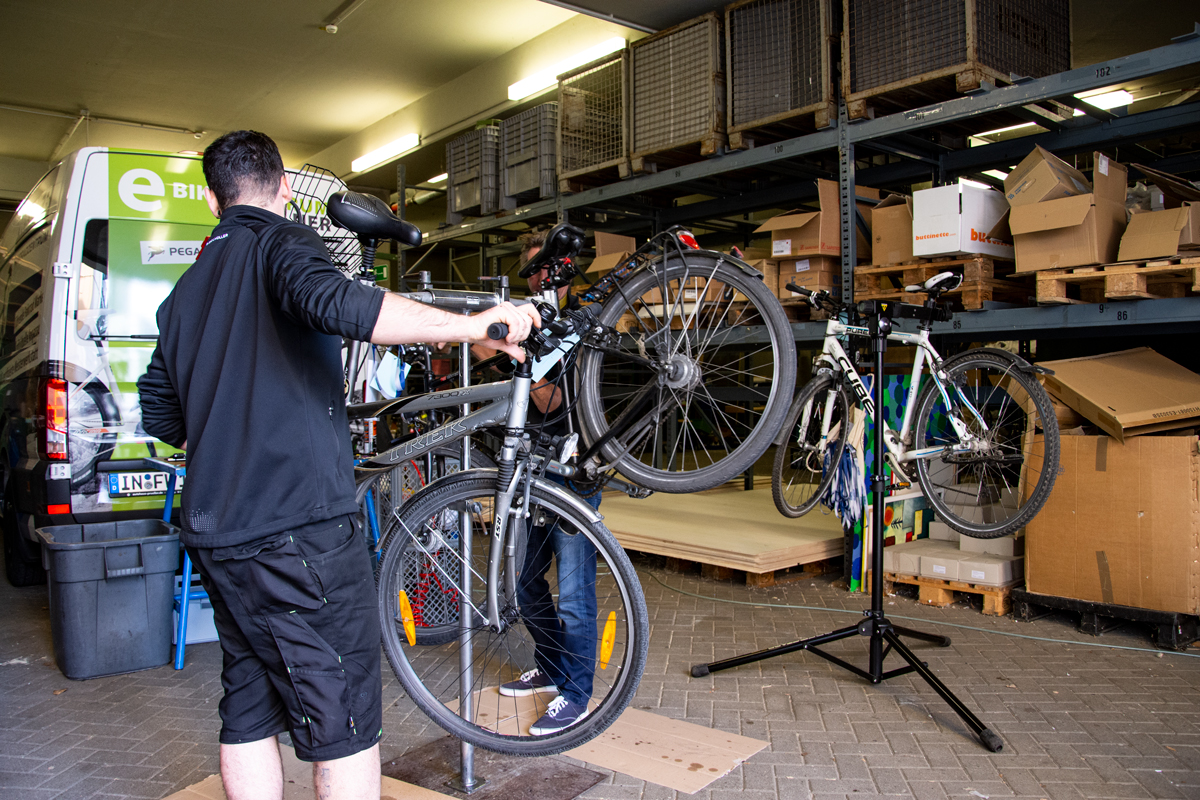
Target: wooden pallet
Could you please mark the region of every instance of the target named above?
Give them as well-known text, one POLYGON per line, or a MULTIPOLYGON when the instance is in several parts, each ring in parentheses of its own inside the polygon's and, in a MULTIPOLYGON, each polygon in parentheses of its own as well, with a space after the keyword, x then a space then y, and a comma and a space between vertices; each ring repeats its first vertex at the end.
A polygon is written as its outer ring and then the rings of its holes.
POLYGON ((1120 262, 1111 264, 1071 269, 1040 271, 1036 273, 1037 299, 1038 304, 1064 304, 1093 303, 1116 300, 1184 297, 1189 292, 1200 292, 1200 255, 1186 254, 1181 256, 1150 260, 1120 262))
MULTIPOLYGON (((960 287, 943 295, 943 298, 955 301, 961 306, 960 310, 982 310, 985 303, 994 301, 1018 304, 1024 304, 1032 298, 1033 291, 1016 282, 997 279, 980 279, 975 281, 964 281, 960 287)), ((923 303, 927 298, 926 294, 910 293, 898 289, 874 292, 855 292, 855 300, 888 299, 900 302, 918 304, 923 303)))
MULTIPOLYGON (((991 616, 1006 616, 1012 607, 1012 592, 1025 583, 1022 579, 1002 586, 994 586, 886 572, 884 572, 884 591, 888 594, 894 593, 894 584, 914 585, 919 589, 918 600, 922 604, 945 608, 954 602, 956 592, 980 595, 983 597, 983 614, 991 616)), ((868 588, 871 576, 868 572, 868 588)))
POLYGON ((620 176, 624 178, 634 174, 655 173, 662 169, 693 163, 704 160, 709 157, 724 154, 727 143, 726 134, 722 131, 711 131, 696 141, 669 148, 640 152, 631 154, 628 165, 623 167, 620 176))
MULTIPOLYGON (((1014 262, 983 256, 974 256, 965 258, 925 259, 914 259, 896 264, 857 266, 854 271, 856 298, 862 294, 887 290, 883 283, 884 278, 901 287, 923 282, 944 271, 962 272, 965 282, 1011 277, 1015 268, 1014 262)), ((1023 280, 1018 286, 1025 288, 1023 280)))
POLYGON ((666 557, 665 568, 669 571, 684 574, 698 574, 707 579, 737 583, 743 583, 750 588, 764 588, 811 578, 830 573, 840 573, 842 569, 841 557, 834 557, 786 568, 759 573, 672 557, 666 557))
POLYGON ((792 138, 828 128, 835 124, 837 117, 837 103, 819 104, 730 128, 728 135, 728 146, 730 150, 745 150, 761 145, 792 138))
POLYGON ((559 173, 558 182, 560 193, 567 194, 580 192, 593 187, 612 184, 629 175, 628 159, 623 158, 612 161, 598 164, 591 168, 578 170, 565 174, 559 173))
MULTIPOLYGON (((848 119, 853 120, 864 119, 939 103, 979 91, 984 81, 1000 86, 1010 83, 1008 76, 977 62, 966 62, 959 65, 936 70, 856 92, 851 91, 849 69, 845 70, 843 78, 843 95, 846 99, 848 119)), ((848 63, 848 54, 843 50, 843 63, 848 63)))

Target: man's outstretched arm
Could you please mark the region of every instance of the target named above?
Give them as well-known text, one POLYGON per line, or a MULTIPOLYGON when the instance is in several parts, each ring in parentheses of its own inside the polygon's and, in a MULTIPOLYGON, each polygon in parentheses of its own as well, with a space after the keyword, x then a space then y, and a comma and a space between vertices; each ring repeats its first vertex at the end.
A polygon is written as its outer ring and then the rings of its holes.
POLYGON ((540 318, 532 304, 519 306, 506 303, 471 316, 454 314, 389 293, 385 296, 370 339, 372 343, 381 345, 427 343, 460 342, 478 343, 508 353, 520 361, 524 361, 524 353, 518 345, 526 338, 533 326, 540 327, 540 318), (487 335, 488 325, 500 321, 508 325, 509 333, 505 340, 492 340, 487 335))

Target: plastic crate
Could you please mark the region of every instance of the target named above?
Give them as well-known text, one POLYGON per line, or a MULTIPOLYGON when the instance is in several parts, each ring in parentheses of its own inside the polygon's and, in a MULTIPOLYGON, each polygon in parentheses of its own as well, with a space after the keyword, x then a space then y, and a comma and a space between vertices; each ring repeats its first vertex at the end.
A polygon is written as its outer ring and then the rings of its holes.
POLYGON ((500 177, 499 173, 500 127, 489 125, 470 132, 451 141, 446 146, 446 160, 448 176, 447 221, 453 224, 461 221, 463 216, 484 216, 496 213, 500 207, 500 177))
POLYGON ((631 167, 635 172, 644 170, 644 159, 648 156, 671 153, 670 161, 688 161, 719 152, 726 143, 724 49, 722 37, 723 19, 714 11, 633 43, 630 47, 632 98, 630 120, 631 140, 631 167))
POLYGON ((503 121, 500 126, 500 136, 502 176, 501 192, 504 197, 524 201, 550 197, 556 193, 556 135, 558 112, 558 103, 551 102, 534 107, 503 121))
POLYGON ((913 108, 979 89, 981 82, 1008 83, 1011 75, 1040 77, 1070 69, 1070 33, 1069 0, 844 0, 843 89, 851 119, 868 115, 867 100, 886 112, 913 108))
POLYGON ((43 562, 48 578, 52 636, 57 664, 66 678, 84 679, 148 669, 171 662, 174 574, 181 560, 178 529, 160 520, 132 520, 91 524, 52 526, 36 529, 43 546, 43 562))
MULTIPOLYGON (((215 625, 214 613, 210 598, 206 598, 190 600, 185 638, 185 645, 220 641, 215 625)), ((174 646, 177 642, 179 611, 173 610, 171 641, 174 646)), ((203 588, 199 573, 193 570, 191 587, 194 592, 203 588)), ((174 593, 179 596, 182 585, 182 576, 176 575, 174 579, 174 593)))
POLYGON ((578 181, 586 177, 599 181, 618 177, 628 166, 627 108, 628 104, 628 51, 621 51, 559 76, 557 142, 557 171, 561 190, 568 192, 572 179, 578 181))
POLYGON ((744 147, 742 132, 753 129, 774 128, 765 132, 771 139, 827 127, 836 119, 836 102, 830 41, 833 28, 833 0, 742 0, 726 7, 726 60, 728 76, 729 145, 735 148, 744 147))

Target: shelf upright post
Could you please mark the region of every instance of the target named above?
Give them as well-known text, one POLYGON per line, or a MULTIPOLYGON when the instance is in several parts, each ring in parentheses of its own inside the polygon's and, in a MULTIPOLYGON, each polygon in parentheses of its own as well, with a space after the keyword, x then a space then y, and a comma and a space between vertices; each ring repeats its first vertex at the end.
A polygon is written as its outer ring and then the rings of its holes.
MULTIPOLYGON (((402 252, 398 241, 392 240, 392 252, 394 256, 393 269, 389 272, 387 284, 392 291, 407 291, 402 278, 406 271, 406 255, 402 252)), ((403 162, 398 161, 396 168, 396 177, 398 198, 397 203, 397 216, 402 220, 406 218, 406 168, 403 162)))
POLYGON ((839 97, 838 106, 838 136, 840 221, 841 246, 842 286, 843 302, 849 303, 854 300, 854 270, 857 258, 856 247, 856 205, 855 166, 854 143, 850 136, 846 104, 843 98, 839 97))

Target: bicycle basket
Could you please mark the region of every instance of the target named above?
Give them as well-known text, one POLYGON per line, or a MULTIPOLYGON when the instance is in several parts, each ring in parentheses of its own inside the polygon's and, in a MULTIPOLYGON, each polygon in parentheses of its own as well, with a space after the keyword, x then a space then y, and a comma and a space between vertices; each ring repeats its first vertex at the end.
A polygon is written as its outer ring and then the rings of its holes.
POLYGON ((335 224, 327 214, 327 200, 332 193, 346 189, 346 185, 331 171, 307 163, 299 170, 287 170, 294 196, 287 209, 287 217, 293 221, 307 225, 317 231, 327 247, 332 263, 348 277, 355 275, 362 265, 362 247, 354 233, 335 224))

